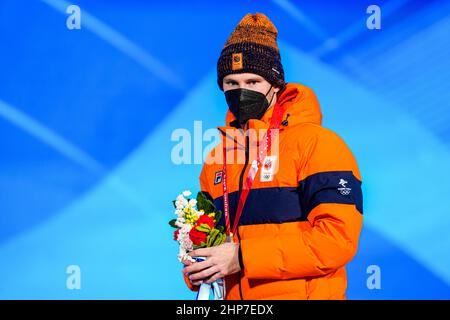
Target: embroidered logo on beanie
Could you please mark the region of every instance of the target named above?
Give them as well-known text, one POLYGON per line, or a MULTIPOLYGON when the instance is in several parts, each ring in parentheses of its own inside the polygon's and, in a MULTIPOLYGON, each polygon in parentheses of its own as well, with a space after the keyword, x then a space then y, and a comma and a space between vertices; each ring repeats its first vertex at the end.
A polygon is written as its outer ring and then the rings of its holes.
POLYGON ((243 62, 242 53, 233 53, 232 56, 232 70, 238 70, 243 69, 243 62))

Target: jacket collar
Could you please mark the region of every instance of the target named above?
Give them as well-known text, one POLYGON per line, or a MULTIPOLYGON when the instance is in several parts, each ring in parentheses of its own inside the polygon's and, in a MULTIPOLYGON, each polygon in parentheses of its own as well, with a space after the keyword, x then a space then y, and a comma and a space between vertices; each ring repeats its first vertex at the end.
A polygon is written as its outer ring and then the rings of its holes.
MULTIPOLYGON (((283 131, 287 127, 292 127, 304 123, 312 123, 322 125, 322 115, 319 103, 314 93, 310 88, 300 84, 292 83, 288 83, 282 91, 277 95, 277 101, 281 106, 283 110, 283 119, 287 119, 287 125, 282 125, 279 131, 283 131)), ((273 106, 266 111, 261 119, 251 119, 246 123, 245 128, 240 128, 236 118, 228 108, 226 116, 226 125, 217 127, 220 132, 228 138, 233 139, 238 145, 243 146, 240 142, 244 140, 235 137, 242 137, 246 129, 254 129, 258 135, 260 130, 268 130, 270 123, 274 108, 273 106), (232 133, 230 137, 230 132, 232 133)))

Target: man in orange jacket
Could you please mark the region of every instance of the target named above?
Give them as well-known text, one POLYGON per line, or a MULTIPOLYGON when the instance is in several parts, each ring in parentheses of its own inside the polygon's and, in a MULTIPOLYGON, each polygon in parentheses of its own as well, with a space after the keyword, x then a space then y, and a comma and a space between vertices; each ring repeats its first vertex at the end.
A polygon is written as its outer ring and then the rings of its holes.
POLYGON ((216 247, 193 250, 190 256, 207 256, 206 262, 187 263, 183 271, 189 289, 196 291, 202 282, 210 283, 220 278, 225 278, 227 299, 344 299, 347 285, 345 266, 356 253, 362 222, 362 206, 361 177, 355 158, 343 140, 335 133, 321 126, 322 117, 319 104, 312 90, 301 84, 285 83, 283 68, 277 44, 277 29, 264 14, 246 14, 233 32, 222 50, 217 66, 219 87, 224 91, 229 109, 226 116, 226 125, 219 128, 224 141, 213 149, 207 158, 200 176, 201 189, 224 214, 219 222, 231 230, 232 241, 216 247), (243 154, 243 161, 233 161, 236 152, 243 154))

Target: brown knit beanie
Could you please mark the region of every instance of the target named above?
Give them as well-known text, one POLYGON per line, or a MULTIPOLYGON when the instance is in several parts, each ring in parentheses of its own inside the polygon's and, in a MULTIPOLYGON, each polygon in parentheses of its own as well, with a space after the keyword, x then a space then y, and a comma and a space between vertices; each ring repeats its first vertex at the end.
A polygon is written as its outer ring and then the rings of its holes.
POLYGON ((278 32, 274 25, 267 16, 261 13, 252 14, 248 13, 239 23, 225 44, 221 52, 217 65, 217 79, 220 89, 223 90, 222 82, 225 75, 240 73, 254 73, 261 76, 273 85, 283 88, 285 84, 284 77, 284 72, 277 43, 277 36, 278 32))

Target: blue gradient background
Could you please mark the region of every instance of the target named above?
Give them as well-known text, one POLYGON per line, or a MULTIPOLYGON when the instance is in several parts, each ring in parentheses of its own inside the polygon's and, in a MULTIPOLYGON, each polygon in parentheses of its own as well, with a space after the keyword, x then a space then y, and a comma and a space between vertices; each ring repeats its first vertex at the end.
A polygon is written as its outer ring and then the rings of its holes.
POLYGON ((172 216, 171 200, 183 189, 198 190, 199 165, 174 165, 171 160, 171 133, 177 128, 186 128, 192 132, 195 120, 203 120, 203 130, 223 124, 227 106, 215 83, 215 64, 222 47, 234 27, 247 12, 263 12, 271 18, 279 30, 279 42, 287 81, 304 83, 314 89, 322 106, 325 126, 337 132, 349 144, 359 163, 364 182, 365 222, 358 253, 348 268, 349 280, 348 299, 450 299, 450 108, 450 40, 450 1, 376 1, 230 1, 76 1, 81 9, 81 30, 67 30, 65 10, 70 3, 60 0, 0 0, 0 299, 192 299, 196 296, 185 288, 176 256, 177 247, 167 222, 172 216), (380 5, 382 12, 382 30, 366 29, 366 7, 371 4, 380 5), (66 285, 66 267, 73 264, 81 267, 81 290, 67 290, 66 285), (370 264, 381 267, 381 290, 369 290, 366 284, 370 264))

